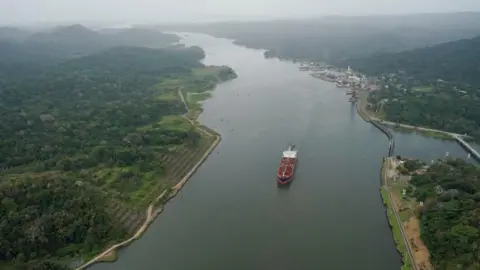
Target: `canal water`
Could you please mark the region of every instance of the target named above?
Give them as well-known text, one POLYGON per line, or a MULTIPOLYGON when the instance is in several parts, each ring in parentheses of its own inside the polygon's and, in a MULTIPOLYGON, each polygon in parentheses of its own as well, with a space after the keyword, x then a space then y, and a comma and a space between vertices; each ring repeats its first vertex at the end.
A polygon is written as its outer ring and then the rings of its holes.
MULTIPOLYGON (((237 73, 239 78, 219 85, 213 93, 213 97, 204 103, 204 112, 200 118, 201 122, 219 132, 224 137, 216 150, 175 198, 171 200, 143 237, 119 252, 119 260, 111 264, 97 264, 91 269, 102 270, 184 270, 199 269, 220 270, 271 269, 280 270, 307 269, 350 270, 357 269, 380 270, 399 270, 402 260, 396 251, 379 192, 379 173, 382 157, 387 154, 388 141, 385 135, 359 117, 342 89, 298 71, 298 65, 291 62, 263 58, 263 50, 256 50, 234 45, 232 41, 199 34, 189 34, 181 41, 188 45, 198 45, 206 51, 205 65, 230 65, 237 73), (289 188, 277 188, 275 175, 282 151, 290 143, 296 144, 299 151, 299 159, 295 177, 289 188)), ((398 154, 428 160, 443 157, 446 151, 452 156, 466 157, 466 153, 454 142, 422 137, 414 134, 395 133, 398 154)))

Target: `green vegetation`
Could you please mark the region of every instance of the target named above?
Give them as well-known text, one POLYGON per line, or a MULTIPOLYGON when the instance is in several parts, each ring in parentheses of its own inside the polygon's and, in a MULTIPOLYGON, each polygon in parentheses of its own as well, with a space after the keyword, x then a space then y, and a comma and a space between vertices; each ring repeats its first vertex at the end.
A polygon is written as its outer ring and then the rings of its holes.
POLYGON ((3 236, 0 242, 0 256, 3 262, 14 260, 18 267, 21 267, 24 263, 54 254, 60 257, 90 252, 90 250, 106 244, 108 240, 125 236, 125 231, 120 228, 113 226, 105 210, 106 200, 99 190, 90 185, 88 178, 79 176, 69 176, 55 171, 44 173, 27 173, 20 175, 11 175, 5 176, 0 184, 1 203, 0 211, 3 221, 0 225, 0 230, 3 236))
POLYGON ((411 194, 419 201, 426 202, 420 214, 421 226, 421 236, 430 251, 431 261, 436 269, 477 269, 480 265, 478 246, 480 239, 479 225, 480 219, 480 185, 478 181, 480 174, 480 168, 459 159, 452 159, 443 161, 439 161, 428 168, 425 174, 414 175, 411 182, 415 187, 411 194))
POLYGON ((411 173, 421 168, 426 164, 418 160, 407 160, 403 163, 403 167, 408 170, 409 173, 411 173))
POLYGON ((203 25, 164 26, 164 28, 182 31, 195 31, 235 39, 237 44, 245 45, 253 48, 268 49, 264 56, 311 61, 318 61, 332 63, 354 57, 379 54, 389 52, 397 52, 424 47, 478 35, 478 30, 471 25, 480 25, 480 17, 478 13, 452 13, 448 14, 422 14, 375 16, 329 16, 305 20, 289 20, 211 23, 203 25))
POLYGON ((412 87, 412 91, 421 92, 427 92, 425 93, 431 92, 435 89, 434 88, 433 86, 414 86, 416 87, 412 87))
POLYGON ((187 96, 186 100, 187 104, 191 107, 197 107, 199 106, 199 102, 203 101, 211 97, 211 94, 209 93, 188 93, 187 96))
POLYGON ((189 109, 188 117, 194 121, 202 111, 202 108, 200 102, 209 98, 211 95, 208 91, 213 90, 217 83, 233 79, 237 77, 236 73, 230 67, 224 66, 206 66, 192 69, 192 76, 178 76, 174 78, 167 78, 161 81, 156 87, 163 89, 168 89, 173 91, 163 93, 157 98, 161 100, 171 100, 179 98, 179 94, 174 89, 180 90, 189 109))
POLYGON ((344 67, 350 66, 354 69, 366 74, 381 77, 384 88, 370 98, 374 110, 381 113, 380 118, 390 121, 466 134, 480 139, 480 100, 479 96, 480 80, 478 73, 480 58, 480 37, 472 38, 479 34, 470 25, 479 25, 480 17, 478 13, 454 13, 445 14, 351 17, 333 17, 311 20, 232 23, 220 23, 204 25, 183 26, 187 29, 235 39, 237 43, 251 47, 267 49, 264 56, 319 62, 326 62, 335 66, 344 67))
POLYGON ((383 201, 386 207, 387 215, 388 220, 391 228, 392 228, 393 237, 396 244, 396 247, 400 254, 402 254, 402 260, 404 264, 401 269, 404 270, 412 270, 411 260, 409 255, 406 249, 405 243, 402 236, 400 228, 392 208, 391 202, 388 193, 387 187, 382 187, 380 190, 383 201))
POLYGON ((383 200, 384 203, 387 209, 387 215, 390 225, 392 228, 394 239, 397 246, 397 248, 402 254, 406 252, 405 243, 404 243, 400 228, 399 227, 392 209, 391 202, 389 197, 388 192, 384 186, 382 189, 381 187, 381 193, 383 200))
MULTIPOLYGON (((398 53, 393 53, 377 55, 373 57, 365 57, 345 60, 338 63, 342 66, 351 65, 354 69, 366 74, 379 76, 383 74, 394 73, 404 74, 407 78, 410 76, 421 83, 417 85, 414 85, 416 90, 432 90, 431 88, 436 85, 438 79, 454 83, 464 83, 478 86, 480 82, 478 75, 478 61, 480 58, 480 37, 474 37, 476 38, 460 40, 424 48, 417 49, 398 53)), ((397 82, 396 84, 402 84, 401 82, 397 82)))
MULTIPOLYGON (((212 143, 181 115, 187 111, 177 91, 201 93, 211 89, 222 79, 233 77, 234 72, 226 67, 219 68, 205 67, 199 62, 205 55, 200 48, 175 47, 163 49, 154 49, 135 47, 115 47, 85 56, 43 66, 34 64, 39 58, 28 59, 23 53, 23 61, 1 57, 7 53, 0 48, 0 147, 0 214, 3 218, 0 224, 0 269, 64 269, 73 257, 87 258, 102 250, 105 246, 131 235, 144 219, 145 207, 164 190, 168 190, 182 174, 175 174, 182 166, 186 167, 212 143)), ((65 56, 60 51, 58 60, 65 56)))
MULTIPOLYGON (((387 176, 387 166, 388 162, 384 159, 381 169, 381 174, 382 186, 380 189, 381 196, 385 206, 386 206, 386 212, 390 227, 391 227, 394 240, 398 251, 402 256, 403 265, 401 269, 404 270, 412 270, 411 260, 406 248, 404 240, 402 236, 401 231, 392 207, 392 203, 390 199, 389 192, 389 187, 391 184, 387 176)), ((392 188, 391 192, 398 192, 398 186, 392 188)))
POLYGON ((86 55, 117 46, 132 46, 153 47, 155 48, 164 47, 179 40, 179 37, 175 35, 162 33, 155 30, 138 28, 122 29, 111 31, 96 32, 81 25, 69 25, 71 26, 57 27, 51 31, 35 33, 30 33, 16 29, 12 29, 0 28, 0 37, 5 36, 0 42, 0 62, 5 62, 6 59, 10 63, 24 63, 28 62, 37 65, 46 65, 55 64, 67 58, 86 55))
MULTIPOLYGON (((449 141, 455 140, 454 137, 443 131, 433 131, 420 129, 416 129, 414 128, 401 126, 397 124, 391 127, 397 132, 402 133, 410 133, 414 132, 414 133, 422 135, 422 136, 434 138, 441 140, 451 140, 449 141)), ((376 113, 370 112, 373 114, 378 118, 380 118, 378 113, 376 113)), ((383 116, 384 118, 385 120, 386 116, 383 116)))
POLYGON ((338 64, 342 66, 351 65, 358 71, 380 77, 381 90, 370 95, 369 100, 374 111, 383 111, 386 115, 386 120, 417 126, 427 127, 462 134, 466 133, 476 138, 480 138, 480 98, 478 90, 480 86, 478 72, 480 57, 480 37, 457 41, 421 49, 406 52, 346 60, 338 64))

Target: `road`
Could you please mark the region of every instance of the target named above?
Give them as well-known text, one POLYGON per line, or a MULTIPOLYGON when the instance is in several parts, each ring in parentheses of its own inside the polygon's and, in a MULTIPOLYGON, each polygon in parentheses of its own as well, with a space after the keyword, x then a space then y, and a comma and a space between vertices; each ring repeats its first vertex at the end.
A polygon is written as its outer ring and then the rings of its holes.
POLYGON ((188 105, 185 100, 184 96, 182 92, 182 88, 180 88, 176 91, 178 91, 178 96, 179 94, 180 98, 184 105, 187 112, 187 113, 183 114, 186 115, 190 110, 188 105))
POLYGON ((104 258, 109 256, 113 252, 114 252, 119 248, 126 246, 132 242, 140 237, 145 231, 153 220, 156 215, 153 215, 154 211, 154 205, 167 194, 167 190, 165 190, 149 205, 146 211, 147 215, 145 222, 143 224, 132 237, 124 241, 114 245, 109 248, 92 259, 79 267, 75 270, 83 270, 96 263, 103 260, 104 258))
POLYGON ((395 126, 403 127, 403 128, 422 131, 438 133, 453 137, 468 138, 472 138, 465 134, 459 134, 436 129, 421 127, 410 125, 397 123, 383 120, 373 116, 366 111, 365 107, 367 103, 368 92, 360 92, 360 99, 357 103, 357 110, 359 113, 365 120, 374 121, 384 125, 395 126))
MULTIPOLYGON (((179 88, 178 91, 178 95, 179 95, 181 100, 184 104, 185 107, 187 111, 187 113, 183 114, 182 117, 189 121, 193 126, 196 126, 196 124, 194 120, 190 119, 187 115, 190 110, 187 103, 186 102, 183 94, 181 90, 181 88, 179 88)), ((216 136, 215 134, 211 134, 211 133, 201 128, 198 128, 198 125, 197 128, 197 129, 201 131, 203 133, 208 136, 216 136)))
POLYGON ((387 156, 386 160, 385 165, 387 169, 383 171, 384 175, 383 176, 385 180, 384 183, 386 189, 394 215, 401 232, 402 236, 404 242, 411 261, 412 267, 413 270, 418 270, 418 268, 415 262, 412 250, 408 240, 408 238, 405 233, 403 227, 400 217, 396 208, 395 203, 391 195, 390 188, 389 190, 387 177, 388 177, 387 171, 389 171, 391 167, 391 158, 387 156))
MULTIPOLYGON (((113 252, 120 248, 127 246, 132 242, 138 239, 144 233, 155 218, 161 211, 163 209, 155 210, 155 207, 159 201, 168 195, 172 197, 176 195, 179 191, 186 183, 213 150, 218 144, 221 139, 219 135, 209 133, 209 132, 197 126, 194 121, 184 115, 182 116, 186 119, 199 130, 208 136, 216 136, 216 140, 214 142, 201 158, 189 172, 189 173, 180 180, 172 189, 172 193, 168 193, 166 189, 149 205, 146 211, 146 220, 133 236, 126 240, 111 246, 107 249, 79 267, 75 270, 81 270, 85 269, 94 264, 102 261, 107 257, 113 252)), ((180 89, 179 88, 178 92, 188 112, 189 109, 187 104, 180 89)))
POLYGON ((397 126, 409 129, 419 130, 422 131, 439 133, 455 137, 455 136, 463 138, 466 137, 471 137, 465 134, 461 134, 444 131, 435 129, 421 127, 403 124, 396 123, 388 121, 386 121, 370 116, 371 120, 379 122, 381 124, 393 126, 397 126))

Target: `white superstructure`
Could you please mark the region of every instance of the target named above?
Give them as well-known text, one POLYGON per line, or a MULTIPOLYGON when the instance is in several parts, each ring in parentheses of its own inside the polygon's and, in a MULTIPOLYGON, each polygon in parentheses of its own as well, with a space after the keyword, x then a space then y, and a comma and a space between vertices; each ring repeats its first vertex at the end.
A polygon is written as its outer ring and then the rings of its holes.
POLYGON ((289 150, 287 151, 283 151, 283 157, 286 158, 296 158, 297 156, 297 151, 293 150, 289 150))

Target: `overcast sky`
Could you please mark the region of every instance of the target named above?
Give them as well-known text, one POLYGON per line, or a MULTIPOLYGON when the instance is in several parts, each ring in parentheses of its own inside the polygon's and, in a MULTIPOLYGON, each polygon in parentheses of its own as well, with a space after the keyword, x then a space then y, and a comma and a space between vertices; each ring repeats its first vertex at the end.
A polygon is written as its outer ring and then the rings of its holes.
POLYGON ((432 12, 467 11, 480 11, 480 0, 235 0, 98 0, 0 0, 0 24, 43 22, 102 21, 113 21, 129 23, 203 21, 263 19, 314 16, 336 14, 353 15, 432 12))

